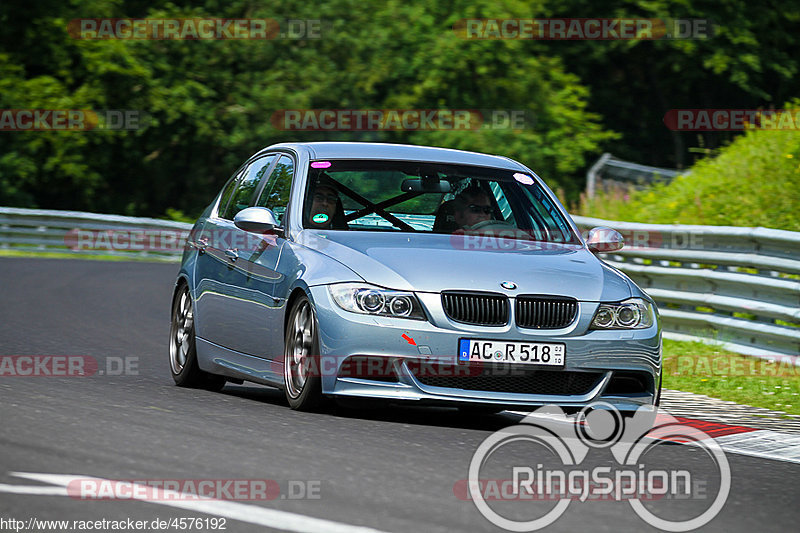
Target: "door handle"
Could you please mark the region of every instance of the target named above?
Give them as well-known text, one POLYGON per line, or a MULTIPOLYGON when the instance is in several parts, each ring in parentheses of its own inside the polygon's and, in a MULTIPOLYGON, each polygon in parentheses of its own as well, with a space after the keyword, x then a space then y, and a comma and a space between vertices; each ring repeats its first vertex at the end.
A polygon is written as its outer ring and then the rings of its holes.
POLYGON ((223 253, 233 262, 235 262, 238 258, 238 251, 235 249, 228 249, 223 253))
POLYGON ((189 241, 190 246, 196 248, 200 254, 204 254, 209 243, 209 239, 206 237, 202 237, 193 242, 189 241))

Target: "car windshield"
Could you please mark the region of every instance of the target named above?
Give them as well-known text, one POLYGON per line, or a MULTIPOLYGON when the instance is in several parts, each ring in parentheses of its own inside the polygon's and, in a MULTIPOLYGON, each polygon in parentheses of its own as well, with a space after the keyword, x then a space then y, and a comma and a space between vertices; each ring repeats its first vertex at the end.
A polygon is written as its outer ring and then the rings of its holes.
POLYGON ((491 235, 508 238, 579 245, 579 240, 551 199, 529 174, 494 168, 459 165, 401 161, 333 160, 311 162, 303 212, 303 223, 306 228, 339 230, 491 235))

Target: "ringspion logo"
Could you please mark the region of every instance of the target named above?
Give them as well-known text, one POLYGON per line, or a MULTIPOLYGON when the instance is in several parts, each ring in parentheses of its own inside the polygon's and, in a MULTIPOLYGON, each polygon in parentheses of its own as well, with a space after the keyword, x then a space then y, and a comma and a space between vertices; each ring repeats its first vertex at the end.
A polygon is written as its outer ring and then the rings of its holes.
POLYGON ((594 402, 580 411, 575 419, 569 417, 556 405, 545 406, 529 414, 520 424, 502 429, 490 435, 477 448, 469 465, 468 479, 455 482, 453 490, 457 497, 471 500, 479 511, 490 523, 509 531, 537 531, 555 523, 573 502, 598 501, 625 501, 645 523, 662 530, 677 532, 695 530, 713 520, 725 505, 731 486, 731 470, 721 446, 706 433, 686 425, 658 408, 642 407, 628 420, 608 402, 594 402), (693 462, 674 463, 674 455, 663 453, 664 448, 675 442, 688 443, 698 452, 693 462), (524 502, 525 509, 511 515, 511 507, 494 502, 524 502), (606 455, 608 460, 587 459, 590 453, 606 455), (685 504, 678 508, 674 504, 677 500, 685 504))

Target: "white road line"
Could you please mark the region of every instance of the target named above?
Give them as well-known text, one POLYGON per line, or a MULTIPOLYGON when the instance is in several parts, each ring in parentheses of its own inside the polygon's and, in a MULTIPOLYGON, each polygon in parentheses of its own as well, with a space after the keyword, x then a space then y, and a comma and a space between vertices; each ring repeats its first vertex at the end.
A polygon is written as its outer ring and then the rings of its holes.
POLYGON ((31 495, 51 495, 66 496, 68 495, 66 487, 53 487, 31 486, 22 486, 16 485, 0 484, 0 492, 5 493, 31 495))
MULTIPOLYGON (((373 528, 351 525, 289 512, 270 509, 255 505, 221 500, 186 500, 182 501, 166 500, 152 500, 144 499, 139 501, 184 509, 277 529, 301 533, 316 533, 320 531, 335 533, 385 533, 373 528)), ((61 495, 67 495, 66 487, 74 480, 91 480, 99 482, 112 480, 78 475, 70 475, 13 472, 9 475, 51 484, 62 488, 61 495)))

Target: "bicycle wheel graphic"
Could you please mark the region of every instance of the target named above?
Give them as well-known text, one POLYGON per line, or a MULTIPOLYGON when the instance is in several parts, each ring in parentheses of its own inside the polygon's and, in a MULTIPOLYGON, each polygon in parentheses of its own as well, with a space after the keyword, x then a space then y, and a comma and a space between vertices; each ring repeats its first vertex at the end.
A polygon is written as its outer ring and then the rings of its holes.
POLYGON ((668 424, 654 429, 660 440, 650 439, 645 436, 640 438, 630 450, 625 460, 624 465, 636 465, 641 457, 658 445, 663 445, 667 439, 680 439, 688 442, 682 445, 696 446, 703 450, 714 462, 720 474, 720 486, 717 495, 709 508, 696 517, 684 521, 667 520, 658 516, 645 507, 639 498, 629 500, 630 505, 639 517, 649 524, 664 531, 675 532, 684 532, 693 530, 703 526, 713 519, 723 507, 729 495, 731 482, 730 466, 722 449, 716 441, 700 430, 679 424, 668 424))
POLYGON ((513 532, 528 532, 541 529, 555 522, 566 510, 570 503, 570 497, 561 499, 550 511, 543 516, 532 520, 522 521, 511 520, 499 514, 489 506, 485 500, 480 487, 480 471, 490 456, 502 447, 520 441, 529 442, 539 447, 543 447, 558 457, 561 462, 565 467, 574 465, 575 461, 573 456, 565 442, 559 437, 550 431, 540 427, 524 425, 505 428, 490 435, 477 449, 470 463, 468 476, 469 492, 474 504, 484 517, 497 526, 513 532))

